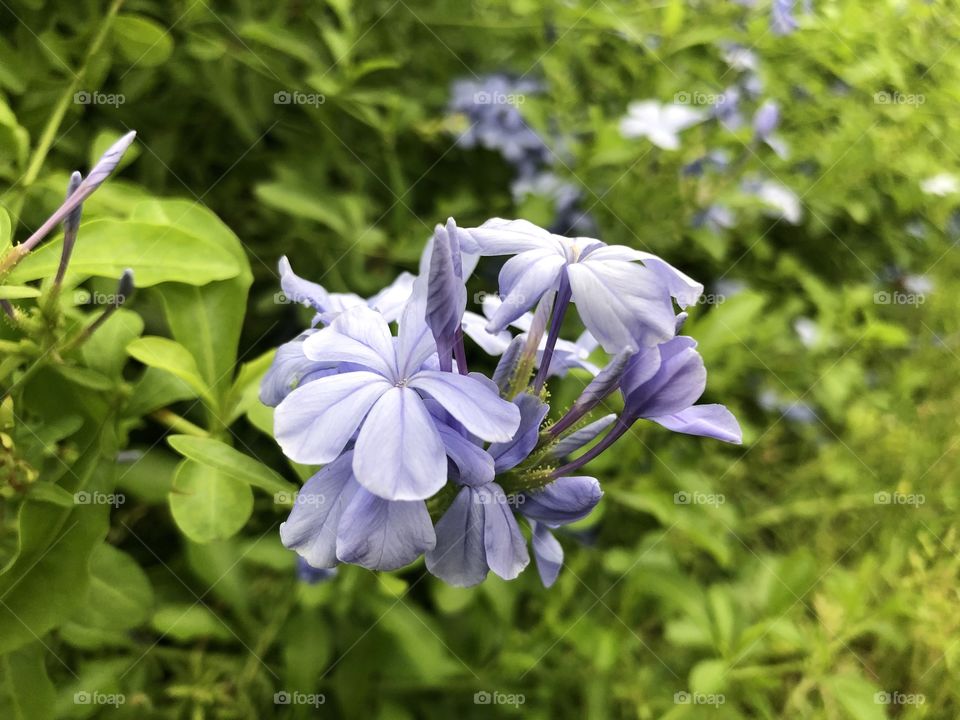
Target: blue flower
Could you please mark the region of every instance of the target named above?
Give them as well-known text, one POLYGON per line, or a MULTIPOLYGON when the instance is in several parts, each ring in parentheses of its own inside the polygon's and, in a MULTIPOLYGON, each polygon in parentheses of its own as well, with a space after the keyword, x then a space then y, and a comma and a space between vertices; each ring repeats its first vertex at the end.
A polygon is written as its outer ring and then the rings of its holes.
POLYGON ((356 435, 353 469, 358 483, 373 494, 389 500, 417 500, 429 497, 446 484, 446 456, 435 423, 424 402, 431 397, 467 430, 483 440, 509 440, 520 421, 518 409, 476 377, 435 370, 427 362, 437 354, 435 342, 424 322, 425 302, 415 297, 407 306, 400 321, 399 337, 394 338, 384 317, 365 306, 352 307, 338 315, 329 326, 309 335, 303 342, 304 356, 317 362, 337 364, 338 372, 298 386, 278 405, 275 414, 275 437, 288 458, 307 465, 333 462, 356 435))
POLYGON ((673 337, 675 329, 675 316, 671 296, 683 307, 695 303, 702 292, 703 287, 656 256, 624 246, 607 244, 592 238, 568 238, 553 234, 527 221, 496 218, 467 231, 480 255, 516 254, 504 264, 499 277, 502 302, 486 327, 491 332, 497 332, 521 316, 547 293, 559 290, 564 279, 569 283, 569 291, 584 325, 607 352, 617 352, 627 347, 649 346, 673 337))

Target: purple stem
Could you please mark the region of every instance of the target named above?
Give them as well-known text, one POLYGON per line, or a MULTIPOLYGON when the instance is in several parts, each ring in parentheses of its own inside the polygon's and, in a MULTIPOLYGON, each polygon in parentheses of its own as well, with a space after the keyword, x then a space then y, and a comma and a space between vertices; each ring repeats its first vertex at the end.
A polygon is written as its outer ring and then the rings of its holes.
POLYGON ((558 478, 566 475, 579 469, 594 459, 616 442, 632 425, 632 421, 625 421, 621 415, 608 433, 602 440, 582 455, 569 463, 559 468, 552 473, 552 478, 558 478))
MULTIPOLYGON (((65 218, 63 224, 64 238, 60 262, 54 282, 54 286, 59 288, 64 278, 77 236, 82 212, 82 205, 78 205, 65 218)), ((66 195, 67 199, 76 192, 82 181, 82 174, 75 171, 71 176, 66 195)))
POLYGON ((539 393, 548 375, 553 353, 558 339, 562 323, 571 298, 571 290, 565 269, 561 276, 560 286, 557 292, 552 318, 539 368, 534 381, 534 392, 539 393))

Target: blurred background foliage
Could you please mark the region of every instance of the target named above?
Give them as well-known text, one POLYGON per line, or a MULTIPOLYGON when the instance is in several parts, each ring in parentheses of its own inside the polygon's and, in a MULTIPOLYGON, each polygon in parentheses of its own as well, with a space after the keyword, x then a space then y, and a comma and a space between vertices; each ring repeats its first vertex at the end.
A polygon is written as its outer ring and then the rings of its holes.
MULTIPOLYGON (((125 217, 145 198, 174 198, 211 209, 241 240, 253 275, 237 356, 255 378, 269 349, 297 334, 307 315, 277 300, 277 258, 288 254, 298 272, 334 290, 370 294, 415 264, 434 224, 452 215, 465 227, 498 215, 551 224, 555 208, 550 194, 516 192, 514 166, 494 150, 456 142, 472 120, 449 105, 454 81, 482 82, 492 72, 535 85, 517 107, 547 146, 543 166, 572 192, 598 238, 654 251, 706 284, 711 303, 694 308, 685 331, 698 339, 709 370, 708 401, 726 403, 745 425, 745 447, 731 448, 644 427, 591 467, 607 493, 597 512, 562 538, 569 562, 555 587, 544 591, 533 572, 466 591, 446 587, 419 567, 380 576, 349 566, 325 584, 302 584, 276 533, 285 511, 263 495, 249 502, 244 526, 188 533, 169 494, 178 457, 162 441, 165 428, 150 420, 131 424, 117 482, 129 500, 112 512, 107 544, 90 558, 91 584, 68 623, 3 657, 0 708, 15 704, 16 688, 54 707, 56 717, 221 718, 312 716, 314 707, 274 704, 276 692, 324 693, 321 716, 376 718, 520 716, 615 718, 951 718, 960 715, 957 506, 958 424, 957 180, 960 137, 956 2, 817 0, 808 14, 796 2, 794 32, 777 32, 770 2, 532 0, 302 0, 206 2, 7 0, 0 8, 0 201, 19 222, 12 235, 21 240, 60 202, 69 171, 84 167, 123 131, 137 128, 139 155, 86 205, 86 217, 125 217), (738 87, 744 124, 711 119, 684 130, 677 151, 621 136, 619 124, 632 100, 687 101, 727 95, 738 87), (749 119, 764 100, 778 103, 783 154, 757 139, 749 119), (800 205, 796 217, 756 191, 765 181, 790 190, 800 205), (123 693, 120 708, 75 703, 76 692, 123 693), (474 704, 477 691, 524 694, 521 706, 474 704), (724 696, 719 707, 678 702, 677 692, 724 696), (705 212, 719 205, 729 213, 721 223, 704 222, 705 212)), ((247 402, 228 430, 235 445, 295 480, 268 436, 270 418, 247 402)), ((167 334, 162 292, 146 290, 131 307, 152 334, 167 334)), ((201 425, 203 412, 172 394, 173 408, 201 425)), ((573 397, 582 377, 552 388, 555 396, 573 397)), ((240 321, 243 309, 235 302, 221 311, 240 321)))

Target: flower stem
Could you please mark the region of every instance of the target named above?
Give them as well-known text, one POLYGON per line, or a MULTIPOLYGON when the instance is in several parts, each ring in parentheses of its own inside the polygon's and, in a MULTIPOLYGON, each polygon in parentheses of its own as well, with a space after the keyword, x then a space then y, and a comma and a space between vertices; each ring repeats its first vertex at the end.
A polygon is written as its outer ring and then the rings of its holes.
POLYGON ((579 469, 594 459, 616 442, 630 427, 632 423, 624 420, 623 416, 619 416, 611 429, 603 439, 593 447, 582 455, 569 463, 559 468, 552 473, 553 478, 558 478, 567 475, 579 469))
POLYGON ((562 272, 560 286, 557 293, 544 351, 541 360, 539 368, 534 381, 534 392, 539 393, 548 375, 553 353, 558 339, 560 331, 571 297, 571 290, 566 272, 562 272))

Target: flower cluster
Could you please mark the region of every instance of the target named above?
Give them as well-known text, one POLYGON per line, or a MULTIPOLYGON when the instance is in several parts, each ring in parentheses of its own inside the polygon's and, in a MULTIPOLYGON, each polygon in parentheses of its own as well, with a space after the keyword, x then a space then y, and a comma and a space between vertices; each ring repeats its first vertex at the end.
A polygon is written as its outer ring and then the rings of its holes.
POLYGON ((455 116, 462 117, 467 126, 458 133, 457 144, 466 148, 480 146, 499 153, 514 169, 515 177, 510 188, 515 201, 519 203, 529 196, 541 197, 553 202, 554 217, 550 228, 563 234, 594 231, 594 220, 581 208, 582 194, 577 187, 554 172, 552 168, 559 152, 552 147, 564 148, 563 138, 550 138, 549 142, 528 125, 520 109, 528 97, 541 93, 545 89, 539 82, 521 79, 515 80, 503 74, 491 74, 475 79, 461 79, 453 83, 448 109, 455 116))
POLYGON ((280 348, 261 386, 262 402, 275 407, 275 438, 288 458, 298 463, 323 466, 304 485, 288 520, 280 527, 282 541, 313 568, 331 568, 343 562, 386 571, 403 567, 423 555, 429 571, 450 584, 466 587, 481 582, 490 571, 513 580, 529 563, 528 538, 543 583, 552 585, 564 560, 562 548, 552 531, 586 517, 602 497, 599 481, 579 471, 643 418, 676 432, 740 443, 740 427, 725 406, 695 404, 705 390, 706 372, 694 340, 677 334, 687 313, 676 311, 696 302, 703 287, 654 255, 592 239, 560 237, 523 220, 493 219, 476 228, 460 229, 452 219, 435 229, 416 277, 406 274, 371 300, 332 293, 295 275, 285 258, 280 264, 283 293, 315 310, 313 326, 280 348), (577 367, 594 376, 574 404, 547 423, 546 380, 577 367), (469 311, 466 283, 483 256, 508 256, 499 274, 499 295, 484 296, 480 313, 469 311), (468 345, 500 357, 490 377, 468 368, 468 345), (573 305, 586 331, 575 341, 561 339, 560 331, 573 305), (623 411, 595 418, 609 396, 618 392, 623 396, 623 411), (601 347, 610 358, 602 369, 590 361, 601 347))

